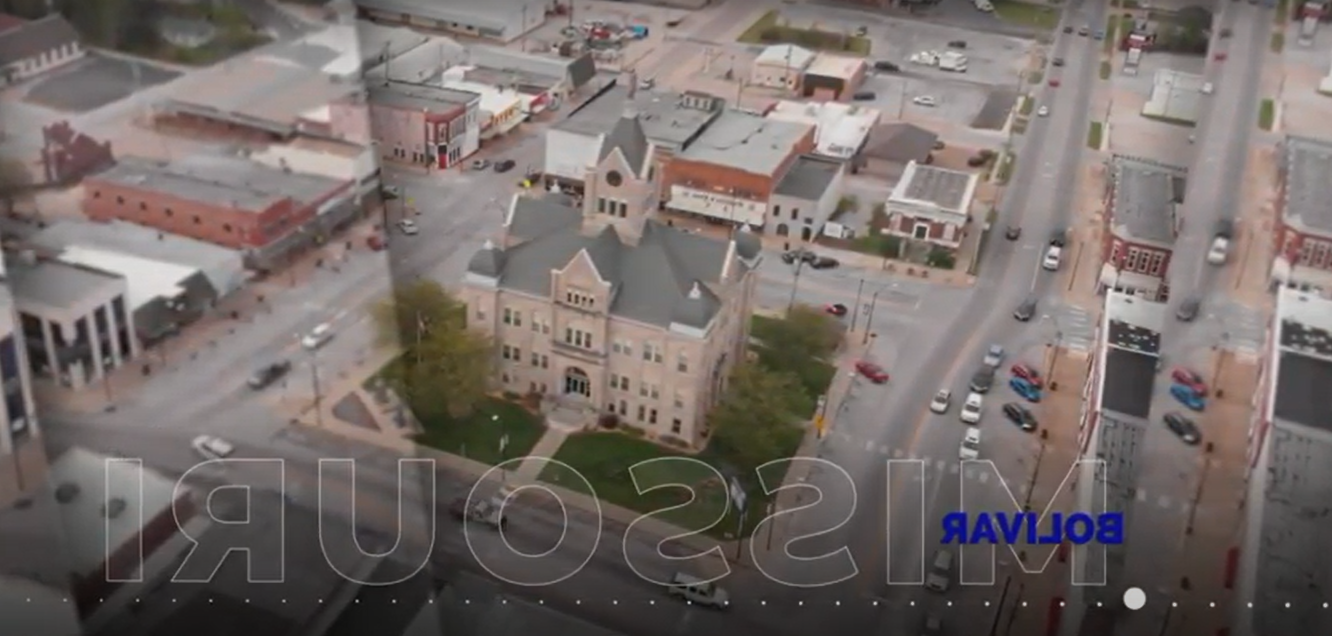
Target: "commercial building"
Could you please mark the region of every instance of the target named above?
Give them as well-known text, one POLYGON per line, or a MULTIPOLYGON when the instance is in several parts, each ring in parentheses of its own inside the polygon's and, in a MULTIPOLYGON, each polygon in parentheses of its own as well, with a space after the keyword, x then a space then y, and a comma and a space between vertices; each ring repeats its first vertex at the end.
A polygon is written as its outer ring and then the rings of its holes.
POLYGON ((476 152, 480 145, 482 96, 476 93, 437 86, 389 82, 382 84, 371 84, 365 92, 334 103, 331 108, 335 136, 378 147, 381 160, 447 169, 456 166, 476 152))
POLYGON ((1325 294, 1332 293, 1332 211, 1327 204, 1332 198, 1332 148, 1332 142, 1306 137, 1288 136, 1282 146, 1279 156, 1278 194, 1276 200, 1275 257, 1271 272, 1272 283, 1317 291, 1325 294))
POLYGON ((326 26, 299 39, 266 48, 264 54, 265 59, 278 59, 287 61, 345 82, 358 82, 366 70, 380 65, 429 42, 432 37, 406 28, 385 26, 364 20, 344 19, 344 21, 326 26))
POLYGON ((695 141, 665 164, 664 190, 667 208, 717 222, 746 225, 754 229, 763 228, 770 218, 769 199, 782 179, 800 156, 814 150, 814 127, 804 124, 768 119, 756 114, 730 110, 722 113, 695 141))
POLYGON ((1153 78, 1153 86, 1148 101, 1143 105, 1141 113, 1146 116, 1191 123, 1197 122, 1206 94, 1202 91, 1206 79, 1201 75, 1168 69, 1158 69, 1153 78))
POLYGON ((606 136, 628 108, 635 112, 651 145, 654 165, 659 173, 671 157, 690 146, 724 110, 724 100, 701 93, 674 94, 637 91, 631 86, 616 85, 579 106, 546 132, 544 173, 547 187, 557 187, 572 191, 581 191, 588 166, 595 164, 606 136))
POLYGON ((770 215, 770 226, 777 237, 798 237, 803 241, 809 241, 823 233, 825 226, 836 211, 844 191, 843 182, 848 167, 843 161, 809 155, 798 157, 779 183, 769 199, 770 215))
POLYGON ((77 30, 60 14, 53 13, 40 19, 28 21, 6 14, 0 14, 0 87, 11 85, 64 66, 83 58, 86 53, 77 30))
POLYGON ((518 86, 521 92, 532 95, 534 103, 528 109, 534 114, 540 112, 552 103, 566 100, 573 94, 591 85, 598 74, 592 53, 587 52, 566 58, 528 53, 495 46, 472 46, 467 48, 465 64, 475 69, 467 80, 486 82, 485 74, 489 74, 497 84, 510 84, 518 86))
POLYGON ((1102 263, 1099 281, 1099 289, 1113 289, 1135 294, 1148 299, 1164 301, 1168 295, 1168 272, 1174 245, 1180 225, 1179 210, 1183 204, 1188 170, 1147 159, 1116 155, 1107 163, 1108 171, 1103 199, 1106 212, 1104 216, 1105 230, 1102 234, 1102 263))
POLYGON ((1332 381, 1332 301, 1308 292, 1286 288, 1279 290, 1254 406, 1250 443, 1250 468, 1245 509, 1247 531, 1240 553, 1237 581, 1238 606, 1251 604, 1234 631, 1241 636, 1273 634, 1326 633, 1332 629, 1332 618, 1323 607, 1332 578, 1332 568, 1328 568, 1327 538, 1332 531, 1332 519, 1327 516, 1329 501, 1328 485, 1332 480, 1332 403, 1327 397, 1332 381))
POLYGON ((881 115, 880 111, 857 105, 834 102, 810 103, 782 100, 767 114, 768 118, 807 124, 815 127, 815 146, 814 153, 825 157, 852 162, 853 166, 861 160, 872 130, 877 126, 881 115))
POLYGON ((320 137, 309 135, 299 135, 293 139, 273 144, 261 149, 242 149, 239 156, 274 169, 321 176, 336 180, 355 184, 355 192, 362 197, 377 190, 380 182, 380 168, 373 144, 361 144, 330 137, 320 137))
POLYGON ((446 4, 428 0, 354 0, 361 16, 372 20, 394 24, 400 24, 508 43, 543 25, 553 7, 551 0, 452 0, 446 4))
POLYGON ((803 73, 801 81, 801 94, 805 97, 823 101, 848 100, 862 85, 868 72, 868 63, 862 58, 834 55, 826 53, 818 53, 803 73))
POLYGON ((760 251, 756 236, 738 230, 728 242, 681 231, 654 219, 659 189, 649 156, 650 144, 637 117, 628 114, 612 131, 596 165, 590 166, 581 210, 565 195, 549 194, 544 198, 515 197, 497 242, 489 242, 470 261, 460 296, 469 307, 469 322, 497 339, 500 383, 505 390, 538 394, 550 403, 549 419, 585 426, 608 414, 654 438, 696 446, 708 436, 706 413, 721 395, 727 375, 744 356, 760 251))
POLYGON ((6 261, 7 273, 32 371, 35 376, 53 378, 61 384, 78 388, 105 378, 106 374, 137 356, 139 347, 132 316, 128 308, 128 285, 124 278, 108 272, 81 265, 37 257, 33 252, 25 251, 6 261))
POLYGON ((444 88, 477 94, 481 97, 478 106, 480 139, 485 140, 501 136, 515 129, 532 114, 533 97, 520 91, 517 85, 503 83, 500 77, 486 76, 483 80, 476 75, 484 70, 473 66, 456 66, 444 71, 440 78, 440 85, 444 88))
POLYGON ((923 242, 942 249, 956 250, 960 247, 971 219, 971 206, 979 180, 978 174, 920 164, 913 161, 909 163, 884 205, 889 222, 886 233, 906 240, 923 242))
POLYGON ((802 77, 805 71, 813 62, 816 56, 814 52, 792 44, 780 44, 766 47, 753 62, 750 75, 750 83, 756 86, 793 91, 799 90, 802 77))
MULTIPOLYGON (((1125 514, 1126 534, 1132 530, 1142 449, 1149 426, 1157 425, 1149 419, 1162 352, 1161 343, 1167 312, 1166 305, 1113 290, 1106 294, 1105 307, 1083 394, 1079 442, 1081 459, 1101 460, 1100 467, 1078 477, 1077 485, 1078 509, 1121 513, 1125 514)), ((1065 620, 1075 624, 1081 620, 1080 611, 1089 604, 1108 603, 1121 599, 1128 582, 1124 581, 1124 567, 1130 542, 1126 540, 1123 545, 1106 546, 1106 558, 1089 558, 1085 547, 1074 547, 1073 565, 1080 569, 1079 580, 1089 584, 1067 587, 1071 612, 1065 620)))
POLYGON ((934 132, 916 125, 902 122, 892 122, 875 126, 870 133, 870 139, 861 154, 860 171, 872 176, 896 182, 903 176, 907 165, 912 163, 929 164, 931 155, 939 141, 938 135, 934 132))
POLYGON ((113 168, 84 180, 84 212, 94 221, 122 220, 241 251, 252 270, 273 270, 303 248, 319 242, 358 217, 360 210, 353 183, 275 168, 244 158, 226 155, 197 154, 170 162, 156 162, 135 158, 122 158, 113 168))

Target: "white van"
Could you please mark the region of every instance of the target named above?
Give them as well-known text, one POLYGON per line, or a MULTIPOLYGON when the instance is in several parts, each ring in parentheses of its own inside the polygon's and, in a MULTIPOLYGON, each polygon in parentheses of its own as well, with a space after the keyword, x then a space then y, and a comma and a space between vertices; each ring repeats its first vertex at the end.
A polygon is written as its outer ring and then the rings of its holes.
POLYGON ((713 583, 682 573, 677 573, 672 576, 671 583, 667 588, 668 594, 694 604, 712 607, 718 609, 727 609, 729 605, 729 596, 727 592, 713 583))
POLYGON ((959 456, 961 460, 974 460, 979 458, 980 442, 980 428, 968 428, 960 447, 959 456))

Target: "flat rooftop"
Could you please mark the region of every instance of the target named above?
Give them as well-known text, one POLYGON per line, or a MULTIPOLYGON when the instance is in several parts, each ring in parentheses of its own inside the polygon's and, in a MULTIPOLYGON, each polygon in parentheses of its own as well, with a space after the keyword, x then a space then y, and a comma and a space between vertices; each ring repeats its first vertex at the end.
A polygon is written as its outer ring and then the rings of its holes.
POLYGON ((854 57, 834 55, 825 53, 818 53, 805 71, 806 74, 845 79, 850 79, 865 63, 864 59, 854 57))
POLYGON ((126 282, 115 274, 69 263, 46 259, 40 260, 33 264, 21 263, 12 258, 6 264, 8 282, 19 308, 31 302, 54 309, 71 309, 80 306, 90 298, 107 299, 126 290, 126 282))
POLYGON ((1104 374, 1100 396, 1102 410, 1109 411, 1145 420, 1149 418, 1153 396, 1157 362, 1160 357, 1110 346, 1105 353, 1104 374))
POLYGON ((964 215, 978 176, 974 173, 960 171, 926 165, 911 161, 907 166, 891 195, 893 200, 927 202, 945 210, 964 215))
POLYGON ((646 136, 658 147, 678 151, 698 137, 720 113, 719 109, 707 109, 694 104, 699 101, 720 101, 709 96, 692 100, 681 94, 637 91, 631 101, 629 96, 632 90, 628 87, 618 85, 579 107, 576 111, 553 127, 558 130, 589 136, 608 133, 619 120, 628 105, 637 111, 646 136))
POLYGON ((1283 212, 1286 222, 1300 229, 1326 235, 1332 235, 1332 186, 1332 142, 1308 137, 1289 136, 1286 141, 1284 167, 1286 186, 1286 205, 1283 212))
POLYGON ((381 64, 368 70, 365 75, 367 84, 376 79, 383 81, 396 81, 421 84, 439 76, 442 71, 466 60, 467 49, 451 38, 440 36, 431 36, 426 42, 395 57, 386 64, 381 64))
POLYGON ((181 88, 172 91, 173 98, 158 104, 157 108, 164 113, 181 113, 224 120, 249 120, 271 124, 277 127, 292 126, 305 113, 327 105, 360 89, 360 83, 337 79, 297 62, 262 56, 242 56, 197 72, 177 85, 181 88))
POLYGON ((479 94, 437 86, 408 84, 400 82, 389 82, 384 84, 372 84, 367 87, 367 98, 373 104, 402 109, 436 113, 452 111, 464 107, 469 103, 480 98, 479 94))
POLYGON ((184 282, 199 270, 187 266, 116 251, 84 246, 68 246, 57 258, 62 262, 82 266, 111 273, 123 278, 127 286, 126 303, 132 311, 160 298, 170 299, 178 297, 185 292, 184 282))
POLYGON ((774 175, 792 153, 796 152, 797 144, 812 132, 813 127, 806 124, 767 119, 761 116, 727 109, 679 156, 692 161, 726 167, 761 175, 774 175))
POLYGON ((530 12, 543 12, 549 4, 542 0, 450 0, 446 3, 440 3, 434 0, 354 0, 354 4, 360 9, 426 18, 433 20, 471 25, 495 30, 503 34, 511 24, 517 22, 514 15, 524 9, 530 12))
POLYGON ((1332 301, 1308 293, 1282 288, 1275 321, 1278 326, 1276 374, 1272 400, 1272 417, 1276 422, 1332 432, 1332 401, 1327 398, 1328 389, 1332 386, 1332 301))
POLYGON ((1168 245, 1173 244, 1176 236, 1178 207, 1184 200, 1187 170, 1150 160, 1116 155, 1110 162, 1114 195, 1111 223, 1115 233, 1128 238, 1168 245))
POLYGON ((800 156, 775 188, 775 194, 797 198, 809 201, 817 201, 821 199, 842 169, 842 165, 838 162, 814 158, 806 156, 800 156))
POLYGON ((1165 323, 1166 309, 1164 304, 1145 300, 1131 295, 1112 291, 1106 295, 1102 350, 1104 362, 1100 395, 1100 407, 1102 411, 1145 420, 1149 417, 1154 391, 1154 383, 1161 350, 1161 333, 1165 323))
POLYGON ((189 201, 224 203, 246 211, 259 212, 280 201, 290 198, 299 203, 308 204, 320 200, 345 184, 341 181, 321 176, 284 171, 242 158, 227 155, 197 154, 168 162, 161 162, 133 157, 121 157, 115 166, 89 179, 96 181, 108 182, 124 187, 167 194, 189 201))

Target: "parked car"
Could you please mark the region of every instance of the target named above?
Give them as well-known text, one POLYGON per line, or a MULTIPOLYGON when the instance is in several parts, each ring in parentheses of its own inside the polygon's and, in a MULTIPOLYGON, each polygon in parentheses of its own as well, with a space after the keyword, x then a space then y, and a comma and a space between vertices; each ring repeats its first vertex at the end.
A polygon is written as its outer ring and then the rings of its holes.
POLYGON ((1104 40, 1105 36, 1105 30, 1099 29, 1093 32, 1093 38, 1098 41, 1104 40))
POLYGON ((1002 410, 1006 418, 1011 422, 1019 426, 1022 430, 1030 432, 1036 429, 1038 425, 1037 421, 1033 413, 1028 409, 1016 402, 1010 402, 1003 405, 1002 410))
POLYGON ((1228 57, 1227 53, 1223 52, 1219 52, 1213 55, 1213 59, 1216 61, 1225 61, 1228 57))
POLYGON ((1192 445, 1198 444, 1201 440, 1201 433, 1193 421, 1189 418, 1178 412, 1170 412, 1164 416, 1163 421, 1167 428, 1179 437, 1183 441, 1187 444, 1192 445))
POLYGON ((1021 378, 1032 384, 1038 389, 1043 387, 1043 381, 1039 373, 1035 368, 1028 364, 1019 362, 1014 364, 1010 369, 1011 374, 1015 377, 1021 378))
POLYGON ((950 48, 962 49, 966 49, 968 45, 965 40, 954 40, 948 42, 947 46, 950 48))
POLYGON ((971 424, 978 424, 981 418, 983 407, 983 397, 980 393, 974 392, 968 395, 961 408, 959 419, 964 423, 971 424))
POLYGON ((900 72, 900 66, 895 63, 883 60, 874 62, 874 70, 882 72, 900 72))
POLYGON ((844 316, 848 313, 848 309, 844 304, 838 303, 832 303, 834 304, 829 304, 824 307, 825 312, 831 315, 839 317, 844 316))
POLYGON ((1187 408, 1194 411, 1203 411, 1205 408, 1205 398, 1197 393, 1189 386, 1176 383, 1173 383, 1169 390, 1171 396, 1187 408))
POLYGON ((921 95, 913 98, 912 100, 913 104, 928 107, 933 107, 938 104, 933 96, 925 95, 921 95))
POLYGON ((889 380, 889 374, 878 365, 871 362, 862 360, 855 363, 855 368, 858 373, 876 384, 886 384, 889 380))
POLYGON ((1171 372, 1171 378, 1173 382, 1189 387, 1195 393, 1200 396, 1206 396, 1208 393, 1208 387, 1200 374, 1190 369, 1183 367, 1174 367, 1171 372))
POLYGON ((837 267, 841 264, 838 260, 830 257, 819 256, 809 263, 812 268, 817 269, 832 269, 837 267))
POLYGON ((941 593, 947 591, 951 585, 952 564, 953 556, 951 552, 945 549, 938 549, 933 555, 929 573, 926 578, 925 586, 928 590, 941 593))
POLYGON ((1058 57, 1054 57, 1051 62, 1052 66, 1057 67, 1062 67, 1066 64, 1064 58, 1058 57))
POLYGON ((1069 34, 1073 33, 1074 29, 1071 25, 1070 25, 1063 27, 1063 33, 1068 34, 1069 34))
POLYGON ((230 443, 218 437, 210 435, 199 435, 191 440, 191 447, 195 452, 208 459, 220 459, 228 457, 234 453, 235 447, 230 443))
POLYGON ((951 391, 947 389, 942 389, 933 396, 929 407, 932 412, 939 414, 946 413, 950 406, 951 402, 951 391))
POLYGON ((818 257, 814 252, 804 249, 798 249, 785 252, 781 258, 784 263, 788 264, 794 264, 798 261, 808 264, 814 262, 818 257))
POLYGON ((996 368, 1000 365, 1005 354, 1003 347, 1001 345, 993 344, 989 346, 983 359, 983 365, 996 368))
POLYGON ((268 364, 254 372, 247 381, 247 385, 254 390, 259 390, 269 386, 287 374, 292 368, 290 361, 284 360, 268 364))
POLYGON ((1178 307, 1175 314, 1177 319, 1182 322, 1190 322, 1196 318, 1200 311, 1200 300, 1196 297, 1189 297, 1182 301, 1178 307))
POLYGON ((1042 396, 1041 389, 1032 383, 1020 377, 1014 377, 1009 380, 1009 385, 1019 396, 1028 401, 1034 403, 1040 403, 1042 396))
POLYGON ((505 159, 496 162, 494 165, 494 171, 500 173, 504 173, 509 171, 516 167, 516 161, 509 159, 505 159))
POLYGON ((1014 310, 1013 317, 1017 320, 1023 322, 1030 321, 1034 316, 1037 305, 1037 300, 1033 298, 1027 298, 1014 310))
POLYGON ((995 367, 987 366, 983 366, 974 373, 969 385, 969 387, 973 392, 980 393, 987 393, 993 386, 995 371, 995 367))
POLYGON ((729 595, 727 591, 714 583, 681 573, 675 573, 666 589, 668 595, 678 598, 691 604, 722 610, 730 609, 729 595))
POLYGON ((1233 238, 1234 228, 1233 220, 1221 218, 1217 220, 1213 229, 1213 236, 1218 237, 1223 237, 1229 239, 1233 238))
POLYGON ((638 89, 643 90, 652 90, 655 86, 655 79, 651 78, 646 78, 639 81, 638 89))
POLYGON ((877 93, 873 91, 860 91, 853 94, 852 99, 856 101, 872 101, 877 99, 877 93))
POLYGON ((1058 271, 1062 260, 1062 247, 1054 244, 1048 246, 1042 261, 1042 268, 1048 271, 1058 271))
POLYGON ((1050 78, 1047 83, 1049 87, 1056 88, 1061 85, 1061 81, 1057 78, 1050 78))
POLYGON ((1084 25, 1078 29, 1078 35, 1082 36, 1086 36, 1090 34, 1090 27, 1084 25))
POLYGON ((1230 239, 1218 236, 1213 238, 1207 254, 1206 259, 1209 264, 1218 266, 1225 264, 1228 259, 1228 255, 1230 248, 1230 239))
POLYGON ((1214 85, 1210 82, 1204 82, 1200 88, 1200 92, 1206 95, 1211 95, 1214 91, 1214 85))
POLYGON ((307 350, 314 350, 323 346, 334 337, 334 331, 332 325, 328 323, 321 323, 313 328, 310 332, 303 337, 300 344, 307 350))
POLYGON ((1048 106, 1042 105, 1037 109, 1036 114, 1039 117, 1047 117, 1050 111, 1048 106))
POLYGON ((975 427, 967 429, 959 449, 959 459, 964 460, 974 460, 979 458, 979 454, 981 437, 981 431, 979 427, 975 427))
POLYGON ((397 226, 404 235, 413 236, 419 234, 419 228, 412 219, 403 219, 398 222, 397 226))
POLYGON ((491 166, 491 161, 484 159, 478 159, 471 162, 470 166, 472 170, 485 170, 491 166))
POLYGON ((1006 228, 1005 233, 1005 237, 1007 240, 1014 241, 1020 237, 1021 233, 1021 228, 1018 226, 1013 226, 1011 225, 1006 228))

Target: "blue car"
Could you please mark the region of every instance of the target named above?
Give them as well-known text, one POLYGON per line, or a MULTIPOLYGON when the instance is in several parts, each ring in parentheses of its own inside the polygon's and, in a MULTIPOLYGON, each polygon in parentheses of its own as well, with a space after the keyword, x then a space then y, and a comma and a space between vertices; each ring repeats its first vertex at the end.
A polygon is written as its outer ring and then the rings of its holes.
POLYGON ((1203 411, 1205 407, 1205 401, 1204 397, 1199 395, 1194 389, 1186 385, 1178 383, 1173 383, 1170 389, 1170 395, 1187 408, 1193 411, 1203 411))
POLYGON ((1036 403, 1041 401, 1041 390, 1036 386, 1027 380, 1020 377, 1012 377, 1009 382, 1009 386, 1020 396, 1024 399, 1030 402, 1036 403))

